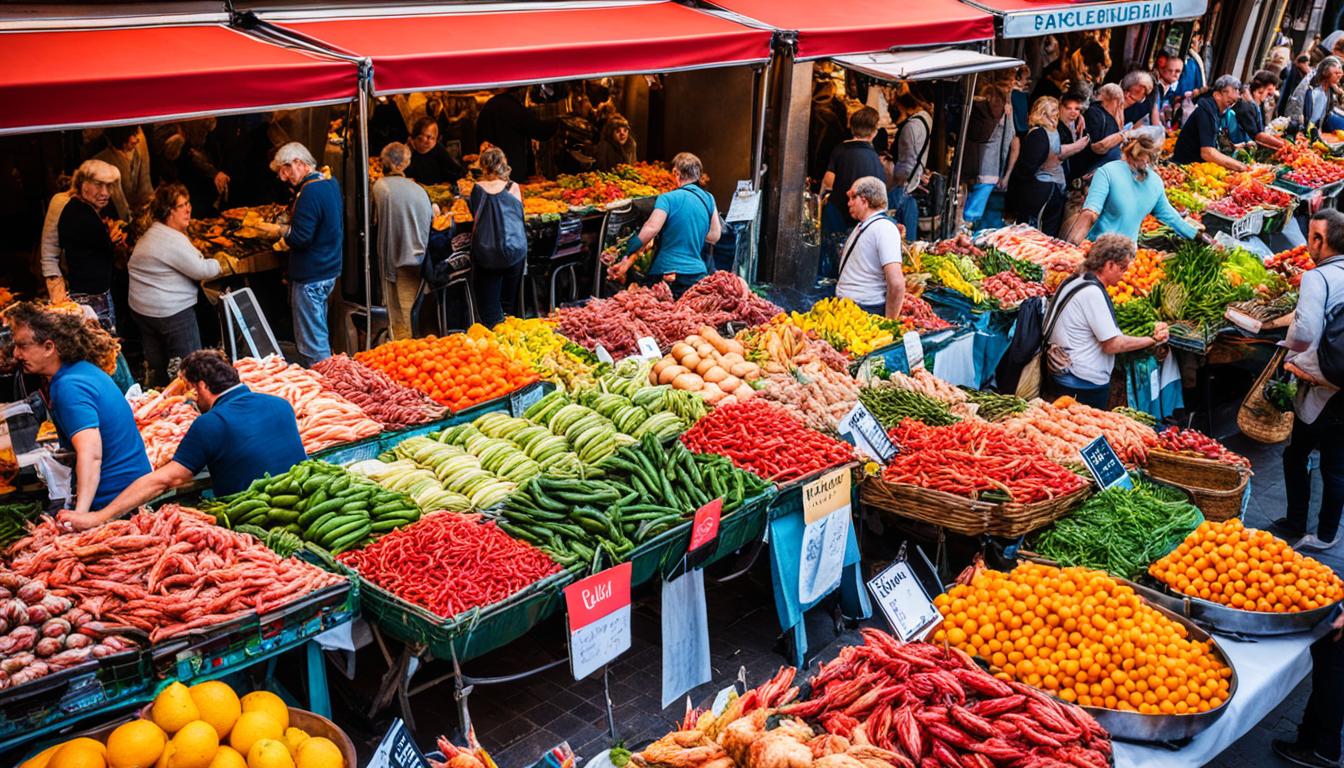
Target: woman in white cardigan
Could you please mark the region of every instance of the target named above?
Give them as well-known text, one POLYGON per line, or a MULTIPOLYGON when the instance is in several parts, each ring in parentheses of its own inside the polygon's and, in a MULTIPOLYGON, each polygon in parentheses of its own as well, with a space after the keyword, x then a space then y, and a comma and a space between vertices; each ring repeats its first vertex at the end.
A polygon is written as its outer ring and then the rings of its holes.
POLYGON ((129 303, 134 319, 141 331, 145 356, 150 368, 149 385, 156 386, 165 383, 168 364, 171 359, 182 357, 202 347, 195 312, 199 282, 221 275, 221 263, 205 256, 193 246, 186 232, 192 218, 189 191, 182 184, 163 184, 156 189, 150 207, 153 223, 137 242, 129 261, 129 303))

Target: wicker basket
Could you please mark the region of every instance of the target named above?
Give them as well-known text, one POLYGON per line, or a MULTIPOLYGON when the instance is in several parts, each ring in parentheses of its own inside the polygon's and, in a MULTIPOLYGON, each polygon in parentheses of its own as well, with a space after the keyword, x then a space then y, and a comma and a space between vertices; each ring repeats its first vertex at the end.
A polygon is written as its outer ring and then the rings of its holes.
POLYGON ((1215 522, 1224 521, 1241 515, 1243 502, 1247 485, 1252 474, 1248 471, 1240 473, 1240 480, 1234 488, 1219 490, 1188 486, 1184 486, 1191 494, 1193 503, 1199 508, 1207 520, 1215 522))
POLYGON ((1147 474, 1154 478, 1177 486, 1224 490, 1235 488, 1241 484, 1244 469, 1216 460, 1185 455, 1160 448, 1154 448, 1149 451, 1145 467, 1147 474))
POLYGON ((1279 348, 1271 358, 1265 368, 1251 386, 1238 411, 1237 424, 1242 433, 1253 439, 1266 444, 1280 443, 1288 439, 1293 428, 1294 414, 1290 412, 1283 412, 1268 402, 1264 396, 1265 384, 1282 362, 1286 354, 1286 348, 1279 348))
POLYGON ((864 504, 894 515, 916 520, 967 536, 989 535, 1014 537, 1039 529, 1061 517, 1089 495, 1091 488, 1086 486, 1066 496, 1028 504, 986 502, 904 483, 892 483, 875 476, 865 477, 860 489, 860 498, 864 504))
POLYGON ((1085 485, 1081 488, 1066 495, 1038 502, 1023 504, 1012 502, 997 505, 986 532, 995 536, 1011 538, 1024 535, 1047 526, 1065 515, 1090 495, 1091 485, 1085 485))
POLYGON ((988 531, 995 505, 944 492, 932 490, 909 484, 887 482, 877 475, 863 478, 860 488, 860 498, 863 504, 893 515, 916 520, 969 536, 976 536, 988 531))

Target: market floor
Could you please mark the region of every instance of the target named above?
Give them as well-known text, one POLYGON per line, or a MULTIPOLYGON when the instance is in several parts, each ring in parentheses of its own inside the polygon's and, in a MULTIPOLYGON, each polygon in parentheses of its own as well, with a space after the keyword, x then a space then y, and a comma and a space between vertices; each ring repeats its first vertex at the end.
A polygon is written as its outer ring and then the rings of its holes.
MULTIPOLYGON (((585 760, 610 746, 600 673, 580 682, 573 681, 566 663, 534 676, 509 683, 476 686, 468 701, 477 736, 502 768, 528 768, 552 747, 566 741, 585 760)), ((743 565, 728 562, 711 570, 706 580, 713 676, 711 682, 692 691, 689 698, 702 706, 744 669, 749 685, 761 683, 786 661, 765 568, 759 561, 747 576, 723 584, 714 580, 743 565)), ((635 594, 632 648, 610 667, 610 689, 618 737, 631 747, 640 747, 674 729, 685 709, 685 697, 666 709, 661 708, 661 659, 658 591, 647 587, 635 594)), ((375 649, 365 649, 360 655, 356 680, 333 679, 338 721, 348 725, 364 759, 373 750, 397 709, 395 704, 369 721, 365 714, 384 663, 375 649)), ((1310 690, 1306 681, 1272 713, 1210 765, 1219 768, 1284 765, 1269 751, 1270 740, 1292 736, 1310 690)), ((509 675, 562 657, 565 652, 563 622, 557 616, 514 644, 464 665, 466 673, 480 677, 509 675)), ((1249 525, 1262 526, 1283 513, 1284 495, 1278 447, 1263 447, 1236 434, 1223 436, 1229 446, 1251 458, 1256 472, 1246 519, 1249 525)), ((459 723, 451 683, 442 683, 411 699, 417 743, 429 751, 437 734, 454 734, 459 723)), ((853 628, 838 633, 829 612, 819 608, 807 616, 813 663, 830 658, 844 645, 860 641, 853 628)), ((421 683, 451 671, 447 664, 436 662, 417 672, 414 683, 421 683)), ((1344 573, 1343 543, 1319 558, 1344 573)))

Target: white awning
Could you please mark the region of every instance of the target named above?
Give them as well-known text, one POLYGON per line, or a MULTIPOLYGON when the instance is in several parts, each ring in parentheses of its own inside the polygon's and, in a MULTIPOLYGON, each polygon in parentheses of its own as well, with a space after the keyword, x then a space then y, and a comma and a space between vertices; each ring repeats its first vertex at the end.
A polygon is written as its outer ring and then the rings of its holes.
POLYGON ((846 67, 882 80, 929 80, 954 78, 969 74, 1014 68, 1024 64, 1021 60, 1009 57, 996 56, 969 50, 948 48, 936 50, 887 52, 834 57, 834 61, 846 67))

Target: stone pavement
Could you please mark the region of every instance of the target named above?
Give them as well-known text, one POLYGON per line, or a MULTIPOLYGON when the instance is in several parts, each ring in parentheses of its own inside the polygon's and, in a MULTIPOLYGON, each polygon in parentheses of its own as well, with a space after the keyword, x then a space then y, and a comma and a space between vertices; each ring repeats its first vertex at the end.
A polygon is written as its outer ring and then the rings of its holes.
MULTIPOLYGON (((601 675, 576 683, 572 678, 566 663, 535 676, 506 684, 477 686, 468 699, 478 738, 492 753, 501 768, 527 768, 551 747, 566 741, 583 757, 593 756, 610 745, 601 675)), ((784 661, 784 648, 774 609, 766 564, 762 559, 746 576, 724 584, 714 580, 745 565, 727 562, 711 569, 706 581, 712 662, 712 681, 689 694, 697 704, 705 704, 743 668, 751 686, 768 678, 784 661)), ((651 585, 637 591, 633 615, 633 647, 610 667, 610 689, 619 739, 637 748, 675 728, 685 703, 660 708, 661 670, 659 592, 651 585)), ((370 722, 363 715, 384 665, 375 649, 367 648, 358 657, 359 674, 352 683, 331 674, 338 719, 358 743, 362 759, 367 759, 397 708, 393 706, 370 722)), ((1285 765, 1269 751, 1269 740, 1292 735, 1310 689, 1306 681, 1272 713, 1210 765, 1220 768, 1285 765)), ((565 651, 563 618, 555 616, 520 641, 464 665, 474 677, 508 675, 562 657, 565 651)), ((1223 436, 1229 446, 1251 458, 1256 472, 1246 521, 1260 527, 1283 514, 1284 497, 1278 447, 1261 446, 1237 434, 1223 436)), ((411 699, 418 743, 428 750, 439 733, 453 734, 458 726, 451 684, 445 682, 411 699)), ((838 633, 827 611, 817 608, 808 617, 809 635, 816 658, 829 659, 844 645, 859 642, 853 628, 838 633)), ((441 661, 417 672, 416 682, 426 681, 451 670, 441 661)), ((1344 573, 1344 544, 1320 558, 1344 573)), ((1216 423, 1231 424, 1227 412, 1216 423)))

